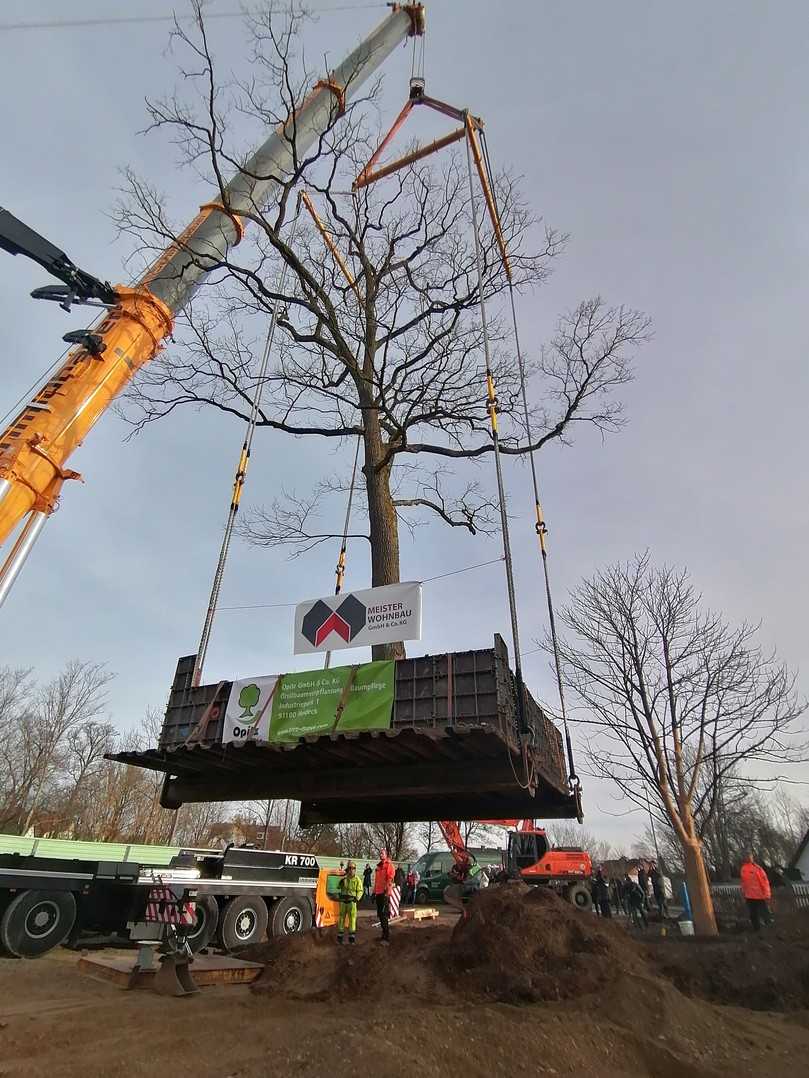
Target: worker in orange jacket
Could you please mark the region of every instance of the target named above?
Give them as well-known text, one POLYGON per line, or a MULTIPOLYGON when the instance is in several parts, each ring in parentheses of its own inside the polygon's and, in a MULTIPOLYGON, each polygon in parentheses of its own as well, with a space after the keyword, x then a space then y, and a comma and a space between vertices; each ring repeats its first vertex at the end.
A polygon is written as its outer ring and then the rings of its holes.
POLYGON ((749 853, 742 864, 740 873, 742 894, 747 903, 753 930, 759 931, 762 921, 766 925, 770 924, 770 913, 768 904, 771 897, 771 889, 769 880, 763 868, 755 862, 752 853, 749 853))
POLYGON ((373 892, 376 902, 377 912, 382 930, 381 943, 389 944, 390 897, 393 886, 395 871, 394 866, 389 857, 388 850, 384 848, 380 852, 380 859, 376 867, 374 878, 373 892))

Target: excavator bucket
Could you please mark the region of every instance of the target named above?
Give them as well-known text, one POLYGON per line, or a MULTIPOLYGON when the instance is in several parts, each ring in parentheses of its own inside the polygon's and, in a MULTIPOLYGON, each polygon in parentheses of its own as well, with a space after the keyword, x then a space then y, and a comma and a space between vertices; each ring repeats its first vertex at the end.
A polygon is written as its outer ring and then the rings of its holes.
POLYGON ((443 899, 446 904, 462 913, 465 913, 464 892, 464 884, 450 884, 444 890, 443 895, 443 899))
POLYGON ((154 978, 153 987, 158 994, 175 997, 181 997, 195 994, 201 991, 193 979, 190 968, 190 960, 188 956, 180 953, 160 955, 160 966, 154 978))
POLYGON ((161 802, 168 809, 189 802, 284 798, 300 801, 302 826, 322 823, 503 818, 576 818, 578 802, 569 787, 561 733, 523 686, 522 708, 518 706, 520 688, 509 666, 506 644, 496 636, 494 648, 318 671, 283 676, 286 696, 277 689, 278 678, 193 686, 194 655, 179 662, 158 747, 143 751, 115 753, 109 758, 166 773, 161 802), (327 682, 346 685, 328 704, 327 682), (370 690, 384 679, 385 691, 373 698, 370 690), (242 739, 234 739, 234 722, 242 739), (373 711, 373 725, 364 720, 373 711))

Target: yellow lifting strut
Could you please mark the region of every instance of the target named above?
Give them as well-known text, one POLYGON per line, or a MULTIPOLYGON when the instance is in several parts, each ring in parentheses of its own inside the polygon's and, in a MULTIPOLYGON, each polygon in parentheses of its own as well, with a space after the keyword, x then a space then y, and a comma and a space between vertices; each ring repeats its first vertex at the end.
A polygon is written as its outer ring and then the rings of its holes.
MULTIPOLYGON (((525 712, 525 707, 518 620, 509 527, 503 478, 500 442, 498 429, 496 389, 491 364, 491 353, 484 290, 484 275, 477 206, 475 195, 472 161, 472 140, 469 136, 466 141, 466 149, 471 211, 478 284, 478 304, 480 312, 484 351, 487 398, 487 410, 489 415, 497 484, 507 588, 514 655, 517 702, 517 731, 522 753, 525 781, 523 785, 529 788, 534 784, 529 768, 529 760, 524 739, 529 730, 525 712)), ((470 116, 467 112, 465 120, 468 135, 471 128, 470 116)))
MULTIPOLYGON (((243 443, 240 452, 233 483, 232 494, 215 571, 192 676, 192 685, 197 687, 200 683, 212 631, 231 542, 249 465, 252 445, 260 413, 263 390, 266 383, 280 303, 276 301, 272 314, 253 395, 243 443)), ((279 274, 278 293, 282 295, 289 266, 285 261, 279 274)), ((294 242, 298 221, 297 213, 293 222, 290 245, 294 242)))

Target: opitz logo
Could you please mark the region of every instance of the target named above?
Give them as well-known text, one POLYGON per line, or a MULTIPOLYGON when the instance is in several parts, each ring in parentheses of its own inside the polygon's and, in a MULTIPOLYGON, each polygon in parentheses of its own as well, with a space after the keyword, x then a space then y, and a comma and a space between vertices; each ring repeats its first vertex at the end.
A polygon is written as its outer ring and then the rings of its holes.
POLYGON ((303 617, 301 629, 303 636, 315 647, 320 646, 333 631, 348 644, 366 625, 366 606, 353 595, 348 595, 335 610, 322 600, 318 600, 303 617))

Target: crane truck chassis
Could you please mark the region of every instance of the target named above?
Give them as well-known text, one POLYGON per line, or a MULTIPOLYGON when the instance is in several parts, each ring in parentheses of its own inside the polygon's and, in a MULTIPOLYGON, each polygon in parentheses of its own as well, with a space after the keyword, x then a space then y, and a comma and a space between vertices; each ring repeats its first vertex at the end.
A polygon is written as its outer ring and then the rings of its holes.
POLYGON ((143 938, 149 900, 155 888, 171 888, 179 902, 194 903, 195 923, 185 935, 192 950, 198 952, 215 939, 225 952, 260 941, 267 935, 280 936, 306 930, 314 924, 316 895, 321 872, 316 856, 231 846, 223 851, 182 851, 165 868, 127 862, 91 860, 68 860, 12 853, 0 856, 0 951, 5 957, 34 958, 65 942, 76 942, 84 932, 143 938))

